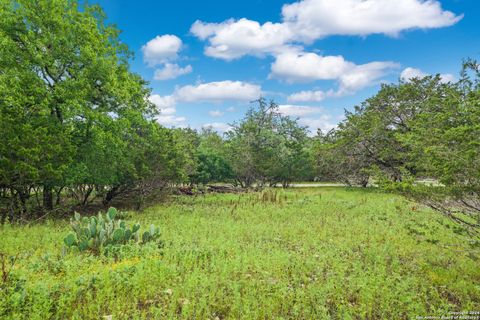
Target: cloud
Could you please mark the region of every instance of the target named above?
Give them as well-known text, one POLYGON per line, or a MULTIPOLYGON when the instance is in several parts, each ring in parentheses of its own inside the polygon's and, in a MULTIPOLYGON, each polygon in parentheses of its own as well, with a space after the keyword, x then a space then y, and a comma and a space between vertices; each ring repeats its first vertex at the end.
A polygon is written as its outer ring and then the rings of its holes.
POLYGON ((157 122, 165 126, 186 127, 186 118, 182 117, 176 116, 176 100, 173 95, 161 96, 157 94, 153 94, 148 98, 150 102, 154 104, 157 108, 160 113, 156 118, 157 122))
POLYGON ((283 22, 295 33, 297 40, 309 42, 332 35, 350 35, 365 36, 371 34, 383 34, 396 37, 402 31, 414 29, 421 29, 438 28, 450 26, 462 19, 463 15, 458 16, 451 12, 442 9, 440 2, 433 0, 340 0, 333 1, 328 0, 305 0, 285 5, 282 9, 283 22))
POLYGON ((425 73, 419 69, 408 67, 403 70, 400 75, 401 80, 406 81, 408 81, 415 78, 422 78, 428 76, 428 75, 429 74, 425 73))
POLYGON ((153 39, 147 42, 142 48, 143 56, 144 60, 149 66, 153 66, 164 63, 174 60, 178 57, 178 53, 182 46, 182 40, 174 35, 164 35, 160 36, 157 36, 153 39))
POLYGON ((357 65, 352 62, 347 61, 341 56, 321 56, 315 53, 295 52, 289 52, 278 55, 271 66, 271 72, 269 77, 286 81, 290 83, 298 82, 302 83, 311 82, 318 80, 336 80, 339 84, 339 88, 336 93, 331 92, 326 93, 318 92, 310 92, 306 91, 295 94, 291 97, 292 101, 319 101, 327 95, 331 96, 335 95, 339 96, 353 93, 363 88, 373 84, 382 77, 398 66, 397 64, 389 61, 383 62, 373 62, 361 65, 357 65))
POLYGON ((208 39, 209 44, 204 51, 207 56, 228 60, 236 59, 248 54, 256 56, 262 56, 268 53, 280 52, 287 49, 286 43, 291 40, 293 36, 288 28, 284 24, 267 22, 263 24, 243 18, 239 20, 230 19, 221 23, 207 23, 197 20, 191 27, 190 32, 202 40, 208 39))
MULTIPOLYGON (((176 110, 176 104, 180 102, 211 102, 234 101, 251 101, 259 98, 262 93, 260 86, 245 82, 225 80, 225 81, 202 83, 195 85, 189 85, 181 87, 177 87, 171 95, 161 96, 157 94, 153 94, 148 98, 150 102, 154 104, 160 112, 160 116, 157 117, 158 122, 164 125, 179 126, 185 126, 186 117, 179 117, 175 116, 176 110)), ((209 112, 211 116, 217 117, 225 113, 217 109, 209 112)), ((209 125, 216 125, 215 129, 219 129, 219 123, 216 122, 209 125)), ((229 112, 233 112, 235 108, 231 107, 226 110, 229 112)))
POLYGON ((249 101, 257 99, 261 96, 261 86, 239 81, 233 81, 227 80, 225 81, 203 83, 195 85, 189 85, 177 88, 174 93, 175 99, 178 101, 189 102, 200 101, 209 102, 232 101, 249 101))
POLYGON ((441 80, 442 83, 455 82, 457 81, 456 77, 454 75, 450 74, 440 74, 441 80))
POLYGON ((287 101, 290 102, 319 102, 323 100, 328 96, 331 95, 331 91, 327 92, 321 90, 311 91, 307 91, 309 90, 305 91, 302 91, 291 94, 287 97, 287 101))
POLYGON ((220 29, 222 25, 226 25, 227 24, 231 21, 233 21, 233 18, 222 23, 205 23, 200 20, 196 20, 192 25, 190 29, 190 32, 197 37, 202 40, 205 40, 210 37, 214 35, 220 29))
POLYGON ((184 117, 178 117, 174 115, 161 115, 156 117, 157 122, 163 125, 163 126, 182 127, 186 127, 186 118, 184 117))
POLYGON ((321 56, 314 53, 307 53, 303 52, 299 53, 293 52, 289 52, 278 55, 272 64, 270 78, 275 78, 285 80, 288 82, 309 82, 317 80, 326 80, 337 79, 349 69, 353 68, 353 64, 348 62, 341 56, 321 56))
MULTIPOLYGON (((407 82, 412 81, 410 80, 416 78, 420 79, 430 75, 430 74, 426 73, 419 69, 410 67, 407 67, 401 72, 400 77, 401 80, 407 82)), ((440 74, 441 82, 443 83, 454 82, 456 81, 456 77, 454 75, 450 74, 446 73, 448 74, 440 74)))
POLYGON ((359 90, 377 83, 380 79, 382 77, 389 73, 394 69, 399 67, 398 63, 388 62, 373 62, 361 65, 356 65, 350 70, 344 74, 339 77, 340 88, 336 93, 337 96, 342 96, 350 94, 353 94, 359 90))
POLYGON ((315 134, 318 129, 325 133, 331 130, 332 129, 336 128, 337 124, 333 122, 332 121, 332 117, 329 115, 325 114, 321 115, 321 116, 313 118, 300 118, 298 122, 302 125, 309 127, 311 135, 315 134))
POLYGON ((191 65, 187 65, 187 66, 183 68, 176 64, 166 63, 163 67, 163 68, 155 70, 154 79, 157 80, 165 80, 174 79, 182 75, 184 75, 192 72, 192 70, 193 70, 191 65))
MULTIPOLYGON (((257 99, 261 96, 261 87, 256 85, 239 81, 233 81, 227 80, 225 81, 205 83, 194 85, 189 85, 181 87, 177 87, 173 93, 169 95, 161 96, 157 94, 153 94, 147 99, 155 105, 160 114, 158 118, 160 123, 165 124, 173 125, 185 122, 185 117, 175 117, 177 103, 182 102, 211 102, 234 101, 249 101, 257 99)), ((225 112, 218 110, 213 110, 208 113, 214 117, 222 116, 225 112)), ((236 111, 232 106, 225 111, 230 112, 236 111)))
POLYGON ((319 113, 323 112, 323 109, 318 107, 303 106, 297 105, 279 105, 278 112, 282 114, 287 116, 300 117, 307 115, 319 113))
POLYGON ((298 44, 308 44, 325 37, 335 35, 343 35, 366 36, 370 34, 384 34, 390 36, 396 36, 404 30, 438 28, 450 26, 462 19, 463 15, 456 15, 452 12, 443 10, 440 3, 435 0, 325 0, 303 0, 282 6, 282 21, 277 23, 271 22, 261 23, 244 18, 238 20, 230 19, 220 23, 208 23, 196 20, 189 31, 200 39, 209 42, 204 51, 206 55, 227 60, 232 60, 247 55, 262 56, 266 54, 278 54, 287 50, 303 49, 298 44))
POLYGON ((226 132, 231 130, 232 128, 231 126, 225 123, 217 122, 213 122, 215 123, 207 123, 202 126, 204 128, 211 128, 222 133, 226 132))
POLYGON ((316 107, 297 105, 279 105, 279 112, 284 115, 298 118, 298 122, 300 125, 308 127, 311 135, 317 134, 316 133, 319 128, 325 133, 334 128, 338 125, 333 121, 331 116, 325 113, 324 109, 320 107, 316 107))
POLYGON ((210 116, 215 117, 219 117, 223 115, 225 113, 219 110, 212 110, 210 111, 209 112, 210 116))
POLYGON ((149 101, 154 104, 157 108, 157 109, 161 114, 162 115, 171 115, 175 113, 176 111, 175 107, 176 105, 176 101, 173 95, 161 96, 157 94, 154 94, 149 97, 149 101))

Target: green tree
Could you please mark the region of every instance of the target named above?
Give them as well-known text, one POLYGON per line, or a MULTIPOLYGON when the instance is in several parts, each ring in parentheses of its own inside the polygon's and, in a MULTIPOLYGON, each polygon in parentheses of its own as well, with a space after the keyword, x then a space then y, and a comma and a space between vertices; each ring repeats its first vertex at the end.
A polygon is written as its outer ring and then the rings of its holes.
POLYGON ((460 81, 443 85, 443 89, 440 94, 431 94, 426 97, 422 111, 412 123, 412 130, 403 137, 403 143, 412 150, 413 158, 417 166, 423 169, 424 175, 436 179, 441 186, 433 186, 414 183, 415 175, 407 185, 395 186, 416 200, 427 204, 464 226, 466 231, 480 236, 480 66, 476 61, 469 59, 463 65, 460 81))
POLYGON ((0 0, 0 126, 4 134, 0 157, 0 186, 8 191, 13 205, 18 198, 23 203, 24 194, 36 187, 43 193, 43 208, 52 209, 54 205, 53 192, 68 186, 74 188, 83 185, 109 185, 120 179, 118 172, 125 176, 134 176, 134 173, 125 174, 126 168, 132 168, 127 153, 131 152, 130 144, 138 133, 130 125, 146 121, 154 115, 153 106, 146 101, 149 91, 142 79, 128 70, 128 60, 131 56, 127 48, 119 39, 119 31, 115 28, 105 24, 105 17, 99 6, 79 5, 76 1, 62 0, 0 0))
POLYGON ((417 119, 428 110, 428 101, 442 96, 448 84, 443 83, 438 75, 396 84, 383 84, 379 92, 356 107, 353 112, 346 112, 346 119, 339 124, 338 128, 322 141, 326 144, 317 146, 317 163, 323 174, 350 184, 357 184, 366 185, 371 175, 380 173, 388 179, 395 181, 402 181, 405 175, 410 176, 418 176, 424 173, 423 165, 417 159, 419 154, 413 150, 410 144, 405 143, 405 137, 409 135, 415 127, 417 119), (331 172, 327 173, 330 167, 331 172))
POLYGON ((224 139, 217 133, 210 128, 204 128, 199 134, 199 142, 196 157, 197 164, 195 172, 190 178, 191 182, 196 183, 207 184, 211 182, 230 182, 233 178, 233 172, 229 162, 226 158, 227 153, 224 139))
POLYGON ((244 119, 233 125, 233 129, 227 133, 228 140, 227 145, 228 159, 231 164, 238 183, 245 187, 250 187, 254 182, 261 186, 267 184, 274 185, 281 182, 285 187, 292 181, 303 178, 312 166, 306 144, 308 140, 306 128, 298 125, 297 121, 281 114, 278 110, 278 105, 272 101, 268 104, 262 97, 258 101, 258 109, 252 108, 248 111, 244 119))

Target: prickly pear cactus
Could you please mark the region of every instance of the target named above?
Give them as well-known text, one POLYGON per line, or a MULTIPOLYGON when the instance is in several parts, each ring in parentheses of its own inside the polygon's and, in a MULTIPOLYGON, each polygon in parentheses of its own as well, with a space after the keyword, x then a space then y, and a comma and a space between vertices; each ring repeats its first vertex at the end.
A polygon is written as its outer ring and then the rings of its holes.
POLYGON ((117 246, 126 244, 130 242, 137 243, 145 243, 153 241, 159 241, 161 231, 152 224, 148 230, 144 231, 140 238, 140 224, 136 223, 130 228, 126 225, 125 221, 115 219, 118 213, 117 209, 111 207, 104 215, 99 212, 97 216, 87 217, 82 217, 79 213, 75 212, 73 218, 70 223, 73 230, 64 239, 64 244, 69 248, 76 248, 80 251, 90 251, 96 253, 100 253, 105 246, 117 246))
POLYGON ((142 236, 142 242, 145 243, 158 240, 160 236, 160 231, 158 227, 156 229, 155 227, 152 223, 149 230, 144 232, 142 236))

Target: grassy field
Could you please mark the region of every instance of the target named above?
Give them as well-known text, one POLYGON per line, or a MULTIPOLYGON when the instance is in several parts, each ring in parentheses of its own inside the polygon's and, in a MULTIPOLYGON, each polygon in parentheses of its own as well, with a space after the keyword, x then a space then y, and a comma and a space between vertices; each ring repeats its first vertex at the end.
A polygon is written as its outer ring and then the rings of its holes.
POLYGON ((103 319, 173 319, 414 319, 418 316, 434 316, 447 315, 452 311, 480 311, 480 249, 471 244, 461 230, 444 217, 398 197, 369 190, 334 188, 303 188, 294 190, 259 193, 180 197, 142 212, 129 214, 127 221, 161 225, 164 247, 160 249, 153 245, 141 247, 126 247, 118 254, 121 258, 101 257, 64 251, 62 239, 69 230, 68 223, 59 221, 27 226, 1 226, 0 252, 17 256, 6 281, 0 287, 0 319, 103 319))

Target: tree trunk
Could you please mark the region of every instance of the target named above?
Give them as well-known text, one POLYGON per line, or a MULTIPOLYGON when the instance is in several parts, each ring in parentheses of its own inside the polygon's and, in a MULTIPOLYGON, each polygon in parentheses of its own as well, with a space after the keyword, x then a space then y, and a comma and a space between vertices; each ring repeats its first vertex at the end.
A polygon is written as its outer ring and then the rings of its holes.
POLYGON ((64 187, 59 187, 57 191, 56 189, 56 197, 55 204, 56 206, 60 205, 61 199, 61 192, 63 191, 64 187))
POLYGON ((28 209, 27 206, 27 199, 29 198, 29 194, 23 190, 18 192, 18 196, 20 201, 20 212, 22 216, 26 214, 27 214, 28 209))
POLYGON ((2 210, 1 213, 0 224, 3 225, 5 224, 7 218, 8 210, 2 210))
POLYGON ((119 190, 120 186, 114 186, 106 193, 104 198, 103 201, 102 200, 104 206, 108 206, 108 205, 113 198, 117 195, 117 191, 119 190))
POLYGON ((49 210, 53 210, 53 194, 52 189, 50 186, 44 185, 43 188, 43 205, 44 209, 49 210))
POLYGON ((82 202, 82 206, 86 206, 87 202, 88 204, 88 199, 90 196, 93 190, 93 187, 92 186, 88 186, 83 198, 82 202))
POLYGON ((18 200, 16 191, 13 188, 11 191, 11 199, 9 209, 9 218, 10 222, 13 222, 15 218, 15 216, 18 206, 18 200))

